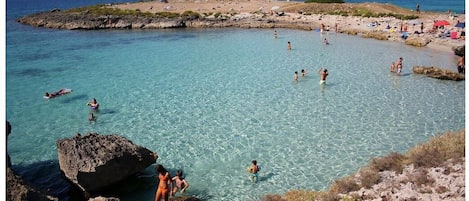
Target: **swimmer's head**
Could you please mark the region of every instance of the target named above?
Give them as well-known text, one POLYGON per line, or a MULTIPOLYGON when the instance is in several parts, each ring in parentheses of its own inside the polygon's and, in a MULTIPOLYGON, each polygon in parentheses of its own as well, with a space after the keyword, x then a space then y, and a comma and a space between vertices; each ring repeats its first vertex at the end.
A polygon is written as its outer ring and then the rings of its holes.
POLYGON ((326 69, 324 69, 324 73, 327 73, 329 71, 326 69))
POLYGON ((252 163, 253 165, 257 165, 257 161, 255 160, 253 160, 252 163))

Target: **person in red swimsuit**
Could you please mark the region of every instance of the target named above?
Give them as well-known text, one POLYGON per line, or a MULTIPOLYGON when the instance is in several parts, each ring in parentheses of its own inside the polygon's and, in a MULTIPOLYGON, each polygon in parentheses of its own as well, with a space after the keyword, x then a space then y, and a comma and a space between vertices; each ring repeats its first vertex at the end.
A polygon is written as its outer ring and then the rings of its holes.
POLYGON ((159 182, 155 197, 155 201, 160 201, 162 197, 164 201, 169 201, 170 191, 170 190, 172 187, 172 181, 169 172, 161 165, 157 165, 156 168, 157 173, 158 171, 158 176, 159 182))

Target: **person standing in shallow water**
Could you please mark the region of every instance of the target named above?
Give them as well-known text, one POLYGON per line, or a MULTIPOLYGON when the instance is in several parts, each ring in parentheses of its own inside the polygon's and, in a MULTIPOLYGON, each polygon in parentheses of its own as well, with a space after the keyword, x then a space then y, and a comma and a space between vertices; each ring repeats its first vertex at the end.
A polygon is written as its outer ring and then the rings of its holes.
POLYGON ((298 73, 296 70, 294 73, 294 81, 298 81, 298 73))
POLYGON ((182 170, 178 170, 176 173, 176 176, 172 178, 172 181, 174 181, 176 185, 177 186, 173 188, 172 196, 173 194, 174 196, 179 189, 181 192, 182 193, 186 192, 185 191, 189 186, 189 184, 183 176, 182 170))
POLYGON ((155 196, 155 201, 159 201, 162 199, 165 201, 169 201, 170 191, 170 190, 172 187, 172 183, 171 178, 169 172, 160 164, 156 166, 156 170, 158 174, 159 183, 158 186, 155 196))
POLYGON ((291 43, 289 40, 287 43, 287 50, 291 50, 292 49, 291 44, 291 43))
POLYGON ((250 175, 250 178, 251 182, 257 182, 258 178, 258 172, 260 171, 260 167, 257 165, 257 161, 255 160, 254 159, 251 163, 251 165, 248 169, 248 173, 249 172, 253 175, 250 175))
POLYGON ((325 69, 323 71, 321 67, 318 72, 318 73, 320 76, 320 84, 325 84, 326 82, 326 78, 328 75, 328 71, 329 70, 325 69))

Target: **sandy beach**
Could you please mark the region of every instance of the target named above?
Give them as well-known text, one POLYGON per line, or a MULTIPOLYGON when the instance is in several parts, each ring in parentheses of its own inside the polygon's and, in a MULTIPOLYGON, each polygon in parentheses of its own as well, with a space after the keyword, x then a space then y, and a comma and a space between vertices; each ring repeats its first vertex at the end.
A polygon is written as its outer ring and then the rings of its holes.
POLYGON ((452 39, 449 37, 440 37, 445 31, 461 33, 462 29, 453 26, 459 22, 465 22, 465 14, 452 15, 445 13, 430 13, 422 12, 418 14, 414 11, 387 5, 371 3, 353 4, 316 4, 297 2, 275 1, 262 1, 258 0, 246 1, 241 0, 235 1, 199 0, 169 0, 168 3, 154 1, 113 5, 111 7, 123 9, 136 10, 153 13, 162 12, 167 12, 182 13, 185 11, 192 11, 203 14, 209 15, 215 13, 230 14, 235 17, 238 16, 248 17, 261 14, 275 20, 275 18, 293 22, 303 21, 311 24, 311 30, 320 30, 322 24, 331 31, 337 31, 343 33, 365 33, 369 32, 383 34, 387 36, 388 40, 405 43, 400 32, 401 26, 403 30, 407 29, 408 36, 407 41, 415 40, 426 45, 427 47, 445 51, 452 51, 451 48, 457 46, 463 46, 466 40, 460 39, 452 39), (333 15, 323 14, 313 14, 321 11, 334 10, 349 10, 357 8, 368 8, 377 13, 399 13, 405 15, 417 15, 420 17, 415 20, 403 20, 392 17, 381 17, 381 18, 333 15), (441 29, 431 32, 435 20, 447 20, 450 24, 441 29), (416 34, 416 32, 421 32, 421 23, 423 23, 423 34, 416 34))

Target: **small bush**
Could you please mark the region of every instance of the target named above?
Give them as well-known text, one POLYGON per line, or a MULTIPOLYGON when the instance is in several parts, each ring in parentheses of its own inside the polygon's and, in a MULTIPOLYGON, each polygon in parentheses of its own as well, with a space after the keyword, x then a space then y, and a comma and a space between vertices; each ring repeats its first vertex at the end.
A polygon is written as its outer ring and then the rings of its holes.
POLYGON ((396 152, 392 152, 387 156, 379 158, 373 158, 370 163, 370 167, 379 171, 394 171, 401 174, 404 166, 404 161, 406 158, 404 155, 396 152))
POLYGON ((450 132, 440 136, 432 138, 428 143, 423 144, 419 145, 412 149, 408 152, 407 156, 416 167, 435 167, 450 159, 459 159, 465 157, 465 131, 461 131, 457 132, 450 132))
POLYGON ((335 181, 330 188, 330 190, 334 193, 341 193, 345 194, 350 192, 359 190, 360 189, 360 185, 357 184, 352 176, 351 176, 338 180, 335 181))
POLYGON ((285 200, 288 201, 307 200, 315 200, 323 196, 324 194, 323 192, 319 192, 302 190, 294 190, 287 192, 285 195, 285 200))
POLYGON ((185 19, 189 19, 194 20, 192 19, 197 19, 201 18, 201 15, 199 13, 191 11, 186 11, 185 12, 184 11, 181 15, 179 15, 185 19))
POLYGON ((426 185, 427 186, 432 186, 434 183, 436 181, 428 176, 428 172, 426 169, 420 168, 410 177, 411 182, 418 186, 426 185))
POLYGON ((376 169, 364 168, 365 169, 361 169, 359 173, 362 187, 369 188, 370 188, 374 185, 379 183, 380 179, 379 173, 376 169))
POLYGON ((178 13, 166 12, 159 12, 155 13, 155 16, 163 18, 176 18, 180 16, 178 13))
POLYGON ((220 12, 218 12, 214 14, 214 17, 217 18, 221 16, 223 14, 220 12))

